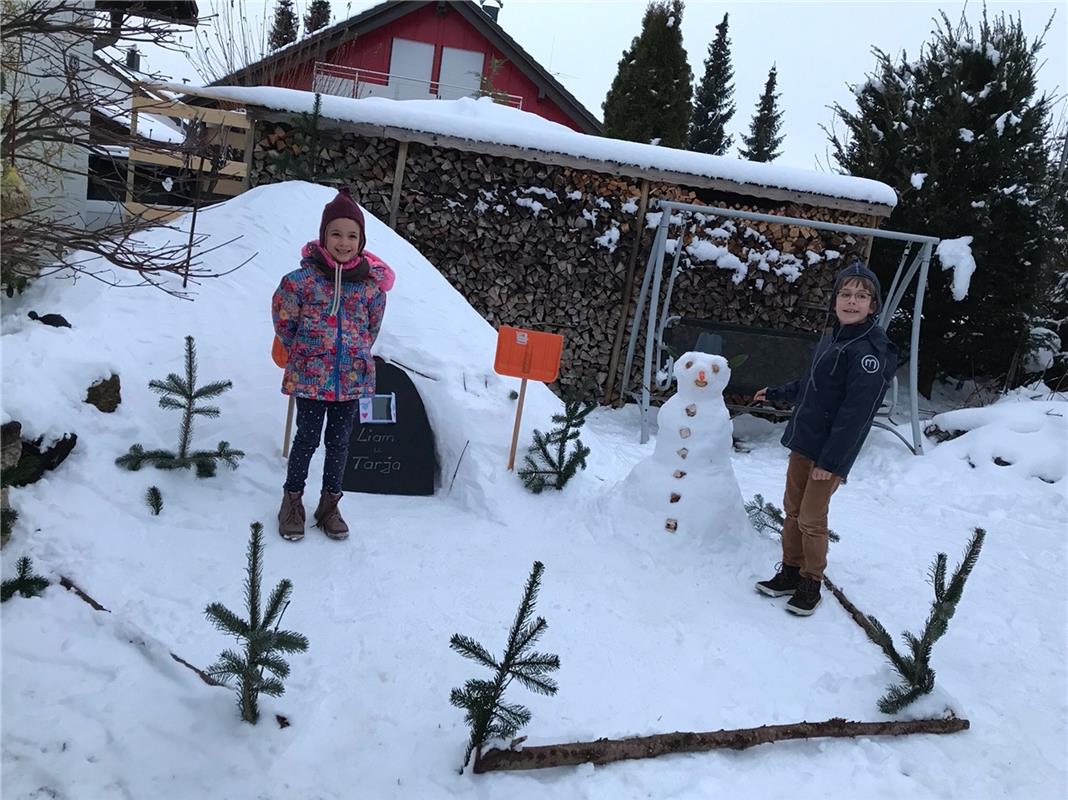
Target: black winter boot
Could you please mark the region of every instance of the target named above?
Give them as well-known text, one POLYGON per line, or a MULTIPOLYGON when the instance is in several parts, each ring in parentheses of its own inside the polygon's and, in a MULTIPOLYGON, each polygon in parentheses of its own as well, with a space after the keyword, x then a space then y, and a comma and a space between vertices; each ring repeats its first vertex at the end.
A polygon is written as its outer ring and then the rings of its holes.
POLYGON ((800 567, 782 564, 780 570, 772 579, 758 582, 755 585, 756 590, 770 597, 776 597, 794 594, 798 587, 800 580, 800 567))
POLYGON ((796 615, 803 616, 810 616, 821 602, 820 587, 820 580, 802 577, 796 592, 786 605, 786 610, 796 615))

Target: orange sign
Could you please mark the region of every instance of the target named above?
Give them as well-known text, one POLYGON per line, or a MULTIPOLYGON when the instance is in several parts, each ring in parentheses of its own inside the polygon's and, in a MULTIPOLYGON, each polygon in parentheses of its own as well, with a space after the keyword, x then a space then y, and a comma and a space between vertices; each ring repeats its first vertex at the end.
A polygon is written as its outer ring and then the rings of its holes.
POLYGON ((272 358, 274 362, 278 367, 283 368, 288 364, 288 353, 278 337, 276 336, 274 339, 272 347, 272 358))
POLYGON ((498 374, 549 383, 555 381, 558 375, 564 340, 562 335, 503 326, 499 330, 494 369, 498 374))

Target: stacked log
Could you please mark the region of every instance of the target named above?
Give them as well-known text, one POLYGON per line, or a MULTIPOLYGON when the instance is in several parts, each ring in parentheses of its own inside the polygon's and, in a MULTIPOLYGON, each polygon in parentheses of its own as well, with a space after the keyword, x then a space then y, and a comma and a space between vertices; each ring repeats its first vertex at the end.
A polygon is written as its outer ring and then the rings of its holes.
MULTIPOLYGON (((400 192, 396 231, 413 244, 490 324, 519 326, 565 334, 566 342, 558 391, 602 400, 621 313, 632 316, 658 216, 637 219, 640 179, 410 142, 400 192), (627 268, 637 246, 634 285, 626 286, 627 268)), ((674 285, 671 314, 774 329, 815 330, 822 324, 833 271, 865 242, 797 226, 707 217, 683 234, 684 266, 674 285), (697 258, 701 241, 720 246, 751 268, 739 282, 737 272, 697 258), (797 276, 780 266, 790 256, 798 260, 797 276)), ((399 142, 341 132, 320 153, 320 182, 349 184, 360 203, 379 218, 388 219, 399 142)), ((287 150, 309 154, 300 133, 284 124, 260 123, 253 165, 254 185, 280 179, 273 154, 287 150)), ((717 196, 707 202, 750 211, 868 226, 866 217, 839 211, 792 204, 739 203, 736 196, 717 196)), ((650 182, 650 215, 658 198, 699 204, 697 189, 650 182)))

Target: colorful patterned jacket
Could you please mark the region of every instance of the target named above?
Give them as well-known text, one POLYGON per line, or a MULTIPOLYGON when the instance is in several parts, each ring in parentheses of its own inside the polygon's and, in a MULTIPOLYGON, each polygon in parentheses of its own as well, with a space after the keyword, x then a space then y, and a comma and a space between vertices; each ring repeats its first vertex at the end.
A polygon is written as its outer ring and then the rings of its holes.
POLYGON ((391 268, 371 253, 365 250, 359 258, 341 266, 338 283, 335 262, 317 242, 309 242, 302 250, 301 268, 284 276, 272 298, 272 314, 275 332, 288 352, 282 387, 283 394, 324 401, 347 401, 374 394, 375 372, 371 349, 379 333, 386 305, 386 293, 393 285, 395 277, 391 268), (336 290, 341 294, 336 313, 332 313, 336 290))

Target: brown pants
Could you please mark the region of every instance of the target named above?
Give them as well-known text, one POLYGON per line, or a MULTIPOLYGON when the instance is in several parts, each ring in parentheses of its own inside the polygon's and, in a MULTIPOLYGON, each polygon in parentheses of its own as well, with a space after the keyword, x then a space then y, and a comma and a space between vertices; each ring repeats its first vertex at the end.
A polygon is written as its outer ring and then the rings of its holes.
POLYGON ((828 541, 828 509, 831 496, 842 482, 836 474, 825 480, 815 480, 810 477, 815 465, 813 461, 792 451, 788 466, 784 499, 785 520, 782 532, 783 565, 800 567, 801 576, 821 581, 827 563, 828 541))

